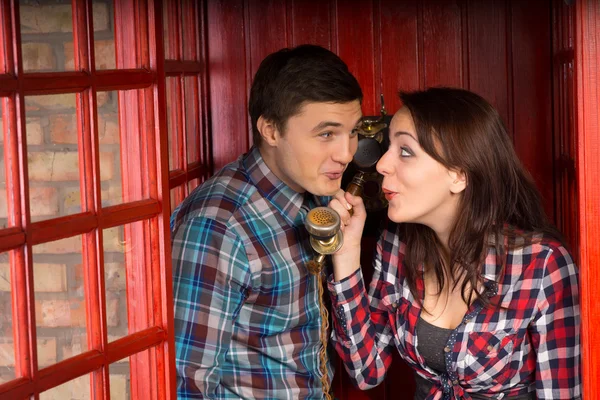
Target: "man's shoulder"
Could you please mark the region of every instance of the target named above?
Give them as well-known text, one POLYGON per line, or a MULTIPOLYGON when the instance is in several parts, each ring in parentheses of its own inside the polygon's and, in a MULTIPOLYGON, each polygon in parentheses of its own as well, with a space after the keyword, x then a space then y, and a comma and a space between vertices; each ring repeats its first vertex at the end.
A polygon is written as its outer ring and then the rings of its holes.
POLYGON ((237 211, 247 203, 257 190, 249 179, 247 175, 236 161, 224 167, 194 190, 190 194, 177 209, 172 217, 176 225, 180 225, 186 221, 195 218, 207 218, 226 225, 237 211))

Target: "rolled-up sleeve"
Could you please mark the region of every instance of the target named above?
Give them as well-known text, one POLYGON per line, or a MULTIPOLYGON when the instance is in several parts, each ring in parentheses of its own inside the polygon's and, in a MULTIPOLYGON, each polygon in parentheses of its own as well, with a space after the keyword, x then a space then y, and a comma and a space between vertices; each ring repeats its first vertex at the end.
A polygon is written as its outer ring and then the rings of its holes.
POLYGON ((396 349, 389 343, 393 343, 393 334, 388 319, 388 311, 381 302, 381 286, 387 284, 381 280, 381 249, 379 246, 377 257, 375 261, 375 270, 370 286, 370 294, 367 296, 361 269, 339 282, 334 282, 331 277, 328 282, 328 287, 332 303, 334 326, 332 333, 332 340, 338 353, 343 360, 346 370, 357 386, 364 390, 374 387, 381 383, 392 360, 392 353, 396 349))

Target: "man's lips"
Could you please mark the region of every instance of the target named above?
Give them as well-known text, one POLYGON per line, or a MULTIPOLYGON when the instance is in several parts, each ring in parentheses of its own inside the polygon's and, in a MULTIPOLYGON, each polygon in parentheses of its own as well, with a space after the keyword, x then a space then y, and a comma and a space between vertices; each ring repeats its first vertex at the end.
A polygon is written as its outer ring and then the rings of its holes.
POLYGON ((323 174, 332 180, 336 180, 341 178, 343 174, 343 171, 330 171, 332 172, 327 172, 323 174))

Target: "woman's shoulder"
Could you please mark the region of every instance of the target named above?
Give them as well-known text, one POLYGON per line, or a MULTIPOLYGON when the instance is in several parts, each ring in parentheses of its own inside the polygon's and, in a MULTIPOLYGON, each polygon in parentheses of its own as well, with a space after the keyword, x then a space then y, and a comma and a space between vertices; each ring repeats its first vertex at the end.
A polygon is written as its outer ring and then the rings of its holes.
POLYGON ((548 233, 539 233, 525 233, 517 235, 514 239, 512 246, 509 246, 508 252, 514 264, 522 264, 524 267, 545 269, 544 275, 551 273, 555 270, 561 269, 574 270, 574 261, 570 252, 562 241, 548 233))

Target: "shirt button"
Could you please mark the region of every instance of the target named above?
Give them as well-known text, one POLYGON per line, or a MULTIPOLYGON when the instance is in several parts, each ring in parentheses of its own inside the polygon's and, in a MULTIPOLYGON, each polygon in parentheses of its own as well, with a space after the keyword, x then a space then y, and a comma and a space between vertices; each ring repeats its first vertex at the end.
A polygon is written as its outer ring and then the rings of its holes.
POLYGON ((494 348, 492 345, 488 345, 487 348, 487 349, 490 353, 494 348))
POLYGON ((445 352, 447 353, 451 351, 450 347, 446 346, 445 348, 444 346, 444 352, 445 352))

